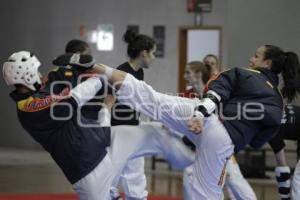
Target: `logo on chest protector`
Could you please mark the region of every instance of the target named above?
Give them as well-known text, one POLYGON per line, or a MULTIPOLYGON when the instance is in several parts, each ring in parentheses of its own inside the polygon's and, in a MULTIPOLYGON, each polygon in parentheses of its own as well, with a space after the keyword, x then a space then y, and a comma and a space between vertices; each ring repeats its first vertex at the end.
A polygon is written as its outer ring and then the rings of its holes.
POLYGON ((69 97, 70 90, 69 88, 65 88, 59 95, 50 95, 46 96, 43 98, 36 98, 30 97, 24 100, 19 101, 18 104, 18 109, 25 112, 34 112, 42 110, 48 108, 53 104, 60 101, 65 98, 69 97))

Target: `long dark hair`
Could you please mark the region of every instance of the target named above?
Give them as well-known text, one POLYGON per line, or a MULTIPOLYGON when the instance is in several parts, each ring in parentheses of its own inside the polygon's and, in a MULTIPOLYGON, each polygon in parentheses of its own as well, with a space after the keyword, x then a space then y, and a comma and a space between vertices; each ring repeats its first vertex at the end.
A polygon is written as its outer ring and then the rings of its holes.
POLYGON ((297 92, 299 92, 300 90, 299 77, 300 79, 300 66, 298 56, 296 53, 292 52, 285 52, 280 48, 276 46, 272 45, 264 45, 266 49, 266 50, 264 54, 264 59, 270 59, 272 62, 271 71, 277 74, 281 73, 283 78, 284 84, 283 88, 282 89, 282 93, 283 97, 288 99, 289 102, 293 100, 296 96, 297 92))
POLYGON ((128 43, 127 53, 130 58, 133 59, 137 58, 139 55, 141 51, 145 50, 149 52, 150 50, 154 48, 155 44, 155 41, 150 37, 146 35, 138 34, 137 34, 133 31, 129 29, 128 29, 123 36, 123 40, 127 43, 128 43))

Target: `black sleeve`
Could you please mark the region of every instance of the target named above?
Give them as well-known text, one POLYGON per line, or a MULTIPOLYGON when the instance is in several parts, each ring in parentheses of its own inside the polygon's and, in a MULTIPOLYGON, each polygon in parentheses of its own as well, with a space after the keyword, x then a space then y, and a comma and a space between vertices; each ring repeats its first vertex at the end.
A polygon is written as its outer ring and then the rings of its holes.
POLYGON ((238 76, 239 76, 238 72, 238 68, 233 68, 233 69, 223 72, 214 80, 211 81, 208 85, 208 91, 211 90, 217 93, 221 97, 221 101, 225 101, 229 99, 232 93, 235 89, 235 88, 238 83, 238 76))
POLYGON ((282 150, 285 146, 284 139, 284 132, 282 128, 281 128, 277 134, 269 141, 269 145, 270 145, 272 149, 275 154, 282 150))

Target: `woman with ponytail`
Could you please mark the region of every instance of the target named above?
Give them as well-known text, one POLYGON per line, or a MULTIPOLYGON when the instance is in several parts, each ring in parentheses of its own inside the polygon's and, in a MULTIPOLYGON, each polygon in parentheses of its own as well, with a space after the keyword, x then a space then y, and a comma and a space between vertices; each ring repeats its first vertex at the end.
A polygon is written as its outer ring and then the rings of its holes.
MULTIPOLYGON (((129 60, 117 67, 117 69, 128 73, 132 75, 139 80, 144 80, 144 68, 148 68, 149 66, 155 58, 156 45, 154 40, 147 35, 137 34, 131 30, 127 30, 123 36, 124 42, 128 44, 127 49, 127 55, 129 60)), ((146 189, 146 177, 144 173, 144 159, 145 158, 141 157, 136 159, 130 160, 127 165, 123 170, 122 175, 120 179, 126 198, 130 200, 131 199, 142 200, 147 199, 148 193, 146 189)), ((139 113, 129 107, 125 105, 121 104, 117 101, 112 108, 111 113, 111 126, 124 125, 132 125, 136 126, 139 125, 139 113)), ((111 195, 113 199, 117 199, 119 195, 120 197, 117 187, 111 187, 111 195)))
MULTIPOLYGON (((300 66, 297 54, 290 52, 285 52, 278 47, 271 45, 265 45, 260 49, 258 50, 257 55, 250 60, 251 65, 255 65, 256 56, 258 57, 259 57, 261 49, 264 49, 264 60, 267 61, 262 68, 270 69, 271 72, 275 74, 281 74, 283 79, 283 86, 281 90, 282 95, 287 101, 289 103, 295 98, 297 93, 299 90, 299 82, 298 84, 300 66)), ((296 129, 290 127, 295 127, 296 125, 295 121, 299 119, 295 119, 296 115, 294 111, 294 107, 290 105, 286 105, 284 110, 285 110, 284 118, 281 125, 279 133, 271 139, 269 143, 272 148, 276 158, 277 163, 277 167, 275 169, 278 185, 278 191, 280 196, 282 200, 288 200, 291 198, 290 193, 291 182, 290 179, 291 173, 290 169, 287 164, 285 157, 284 148, 285 147, 284 138, 286 138, 292 133, 294 138, 297 134, 295 133, 296 129)), ((293 199, 298 199, 300 195, 298 193, 298 198, 293 199)), ((298 166, 300 167, 300 163, 298 166)))

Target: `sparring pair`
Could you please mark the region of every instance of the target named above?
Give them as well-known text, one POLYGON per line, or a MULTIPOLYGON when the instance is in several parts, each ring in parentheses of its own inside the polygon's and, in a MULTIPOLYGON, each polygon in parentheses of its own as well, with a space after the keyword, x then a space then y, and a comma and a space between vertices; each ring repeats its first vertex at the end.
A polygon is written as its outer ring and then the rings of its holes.
MULTIPOLYGON (((105 103, 101 103, 107 89, 107 81, 102 77, 90 75, 85 68, 90 68, 94 65, 92 57, 88 55, 82 56, 76 54, 69 56, 70 62, 49 73, 47 82, 42 86, 39 70, 40 63, 36 57, 28 52, 23 51, 12 54, 3 66, 3 75, 8 85, 14 85, 16 89, 9 95, 16 101, 18 118, 24 129, 47 151, 62 170, 81 200, 95 200, 110 199, 110 188, 114 180, 118 178, 128 160, 147 155, 161 154, 177 168, 182 168, 191 164, 195 159, 192 152, 176 138, 171 136, 168 130, 162 129, 161 124, 148 124, 137 126, 117 126, 110 128, 110 116, 105 103), (95 105, 95 102, 87 102, 97 94, 97 99, 96 105, 101 107, 97 120, 90 116, 90 112, 84 106, 95 105), (85 80, 79 84, 80 77, 85 80)), ((58 57, 55 62, 61 63, 58 57)))
MULTIPOLYGON (((251 59, 252 69, 244 69, 234 68, 220 74, 215 80, 210 82, 205 98, 201 101, 197 99, 189 99, 161 94, 157 92, 144 82, 137 80, 129 74, 98 64, 91 69, 90 73, 102 74, 114 85, 120 102, 129 105, 136 110, 163 122, 167 126, 185 134, 196 146, 196 160, 193 166, 192 178, 190 182, 192 188, 191 195, 191 200, 208 199, 221 199, 226 163, 232 154, 242 149, 248 144, 256 148, 262 147, 277 131, 280 126, 282 115, 283 102, 278 89, 278 74, 282 73, 284 82, 283 96, 292 99, 296 96, 296 89, 295 81, 298 77, 299 65, 294 64, 293 60, 298 59, 296 54, 283 52, 280 48, 270 45, 264 45, 257 49, 255 56, 251 59), (212 113, 218 105, 220 111, 218 116, 212 113)), ((94 78, 84 82, 92 88, 102 82, 94 78)), ((85 183, 90 181, 89 177, 84 177, 80 184, 82 188, 90 188, 85 183)), ((106 165, 101 162, 101 166, 106 165)))

